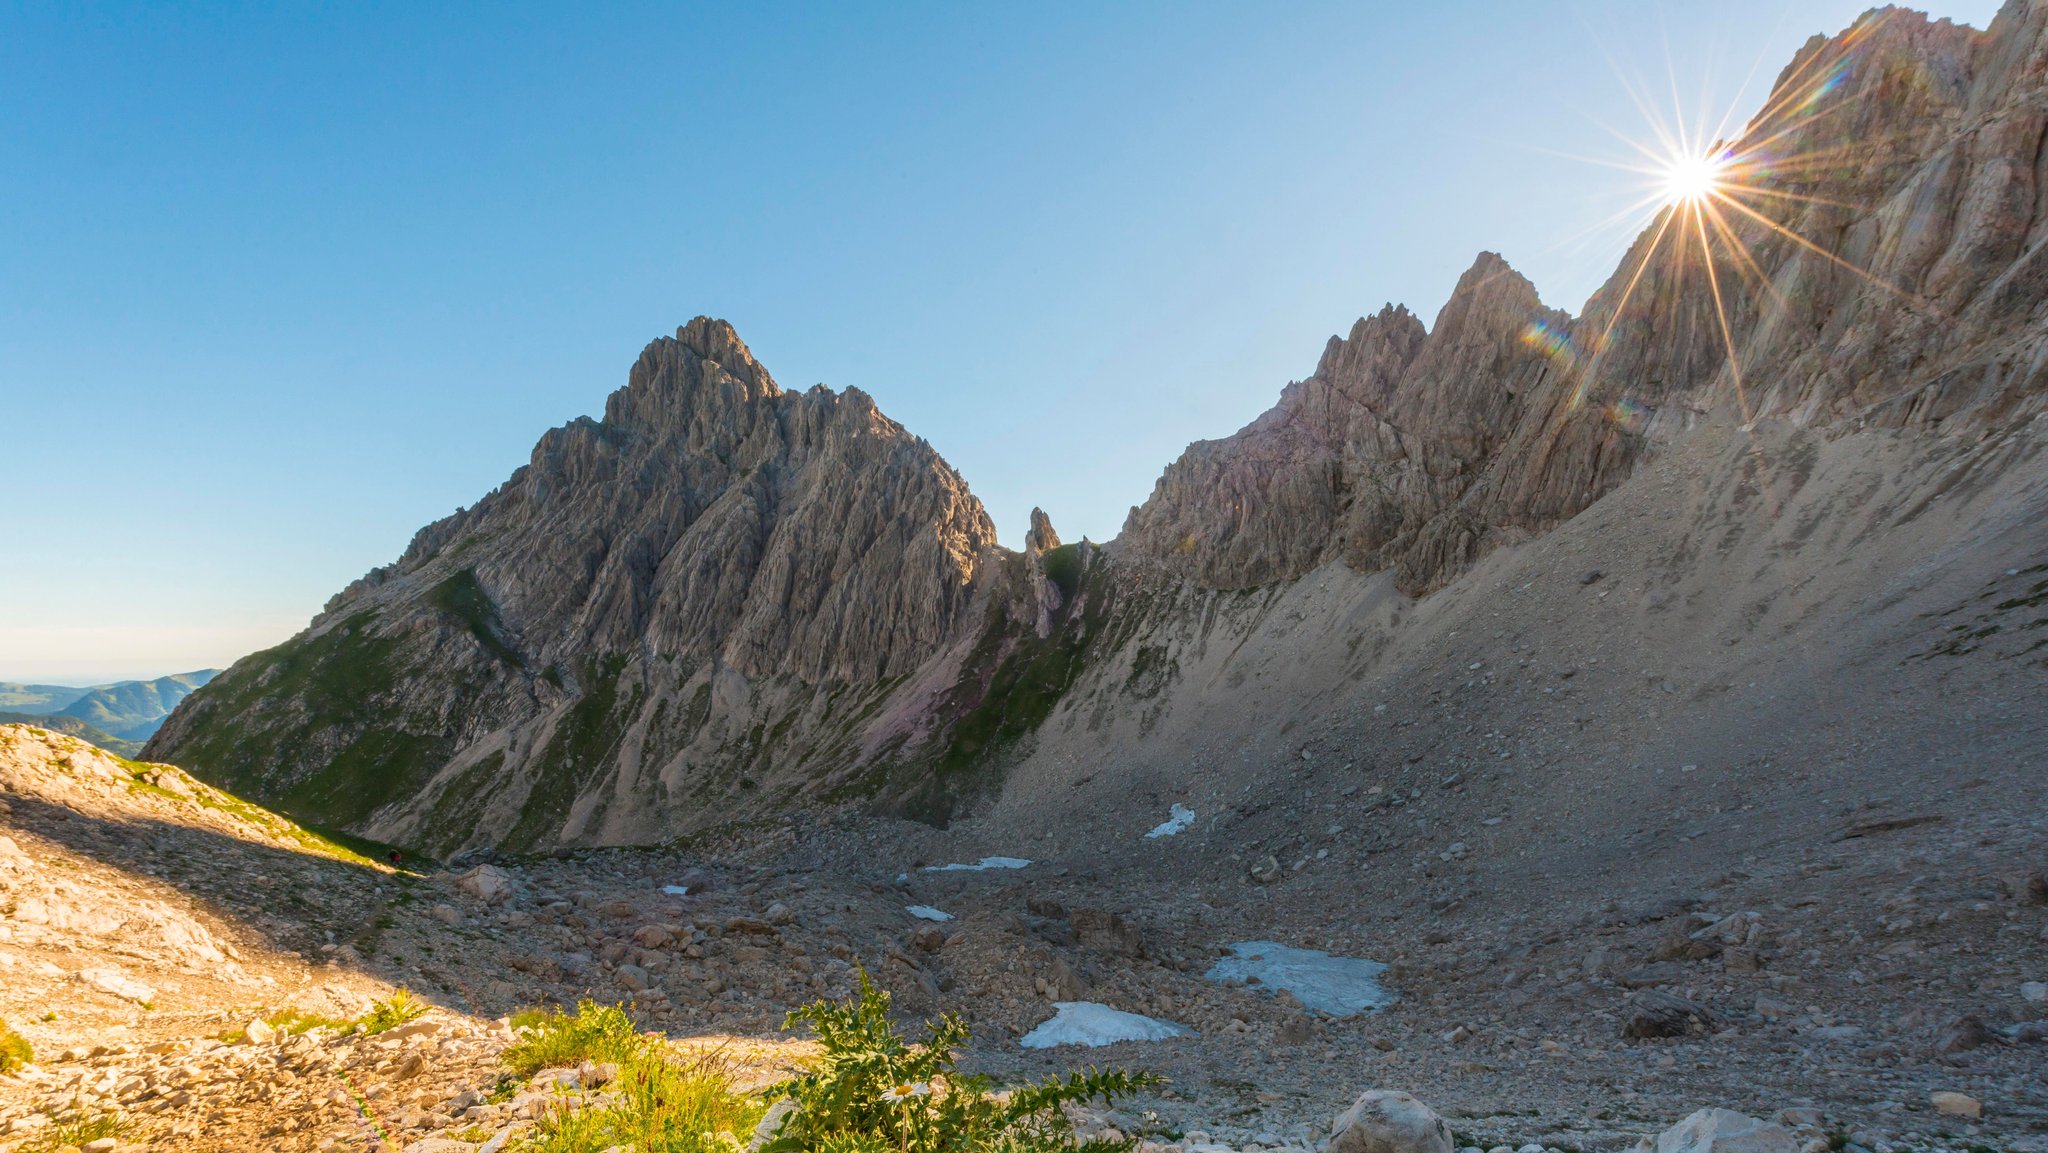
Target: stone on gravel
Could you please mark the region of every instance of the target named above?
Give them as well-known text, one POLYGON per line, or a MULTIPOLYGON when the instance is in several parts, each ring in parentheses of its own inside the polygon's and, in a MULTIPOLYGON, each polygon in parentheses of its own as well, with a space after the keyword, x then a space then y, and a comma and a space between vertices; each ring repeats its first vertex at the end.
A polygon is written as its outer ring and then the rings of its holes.
POLYGON ((1992 1042, 1995 1038, 1982 1019, 1975 1014, 1967 1014, 1958 1018, 1945 1029, 1935 1043, 1935 1052, 1942 1054, 1953 1054, 1975 1049, 1992 1042))
POLYGON ((1406 1092, 1393 1090, 1372 1090, 1362 1094, 1348 1110, 1336 1118, 1326 1153, 1455 1153, 1449 1126, 1434 1110, 1406 1092))
POLYGON ((1713 1013, 1705 1007, 1682 997, 1656 990, 1647 990, 1630 999, 1622 1032, 1624 1037, 1630 1039, 1650 1039, 1707 1035, 1715 1032, 1719 1024, 1713 1013))
POLYGON ((794 1099, 784 1097, 771 1104, 754 1130, 746 1148, 748 1153, 757 1153, 760 1148, 775 1137, 787 1118, 799 1110, 800 1106, 794 1099))
POLYGON ((113 996, 139 1004, 146 1004, 156 1000, 156 992, 154 988, 128 977, 120 969, 112 967, 100 967, 82 970, 77 974, 78 978, 90 987, 113 996))
POLYGON ((509 873, 495 866, 486 864, 477 866, 461 876, 456 882, 457 890, 491 905, 499 904, 510 898, 514 889, 509 873))
POLYGON ((1930 1094, 1929 1103, 1942 1115, 1958 1117, 1974 1120, 1981 1119, 1983 1110, 1980 1100, 1962 1093, 1950 1091, 1937 1091, 1930 1094))
POLYGON ((1727 1109, 1707 1108, 1695 1112, 1651 1140, 1647 1138, 1636 1146, 1637 1153, 1798 1153, 1798 1140, 1787 1129, 1727 1109))
POLYGON ((1683 981, 1688 975, 1688 971, 1681 965, 1669 961, 1656 963, 1629 970, 1620 976, 1619 983, 1630 989, 1644 989, 1683 981))

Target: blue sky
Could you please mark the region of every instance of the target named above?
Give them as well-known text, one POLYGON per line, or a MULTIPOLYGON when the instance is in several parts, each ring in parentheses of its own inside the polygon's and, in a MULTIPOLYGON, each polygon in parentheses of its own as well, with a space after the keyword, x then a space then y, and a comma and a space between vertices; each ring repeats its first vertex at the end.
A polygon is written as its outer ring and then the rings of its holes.
MULTIPOLYGON (((1861 2, 1302 3, 803 5, 0 5, 0 494, 11 528, 0 562, 0 679, 101 680, 221 664, 290 636, 346 581, 397 555, 416 527, 482 495, 525 459, 541 430, 600 408, 646 341, 701 313, 728 318, 785 386, 859 386, 960 468, 1014 547, 1036 503, 1067 537, 1108 538, 1188 441, 1231 433, 1312 368, 1326 337, 1391 299, 1431 318, 1480 249, 1502 251, 1554 304, 1574 310, 1614 265, 1628 231, 1593 227, 1637 192, 1630 176, 1582 159, 1629 155, 1613 132, 1650 136, 1623 80, 1692 108, 1753 110, 1800 42, 1851 23, 1861 2)), ((1992 0, 1953 0, 1932 10, 1983 27, 1992 0)))

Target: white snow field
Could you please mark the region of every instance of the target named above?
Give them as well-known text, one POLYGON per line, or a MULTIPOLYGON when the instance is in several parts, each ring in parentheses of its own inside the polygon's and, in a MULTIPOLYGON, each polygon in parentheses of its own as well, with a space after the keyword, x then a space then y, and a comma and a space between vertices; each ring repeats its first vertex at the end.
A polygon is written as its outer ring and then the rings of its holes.
POLYGON ((922 871, 928 872, 983 871, 998 869, 1022 869, 1033 863, 1028 859, 1000 856, 987 856, 972 864, 954 863, 938 866, 927 866, 922 871))
POLYGON ((1156 839, 1174 836, 1192 825, 1196 818, 1195 812, 1186 806, 1175 802, 1170 808, 1168 820, 1155 827, 1145 834, 1146 839, 1156 839))
POLYGON ((1231 945, 1231 955, 1220 960, 1205 974, 1209 980, 1254 984, 1274 991, 1287 990, 1307 1008, 1338 1018, 1384 1007, 1395 998, 1376 981, 1388 966, 1370 960, 1334 956, 1320 951, 1295 948, 1268 941, 1249 941, 1231 945))
POLYGON ((1056 1015, 1024 1035, 1018 1043, 1027 1049, 1044 1049, 1062 1045, 1097 1047, 1125 1041, 1157 1041, 1185 1035, 1188 1031, 1180 1025, 1114 1009, 1095 1002, 1055 1002, 1056 1015))

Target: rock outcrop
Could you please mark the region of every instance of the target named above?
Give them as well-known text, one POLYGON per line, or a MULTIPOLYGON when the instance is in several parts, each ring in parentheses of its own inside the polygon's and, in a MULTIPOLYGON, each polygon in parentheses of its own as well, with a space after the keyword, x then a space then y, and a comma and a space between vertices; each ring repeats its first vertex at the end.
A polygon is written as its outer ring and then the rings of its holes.
POLYGON ((471 835, 523 843, 663 835, 662 811, 692 808, 684 795, 701 787, 714 797, 759 786, 750 767, 817 741, 845 742, 876 689, 907 679, 967 630, 996 545, 992 522, 953 469, 856 390, 784 392, 724 322, 701 318, 646 348, 599 422, 583 418, 545 434, 526 466, 478 504, 421 530, 399 560, 350 585, 299 638, 240 662, 166 727, 152 749, 310 818, 448 846, 471 835), (711 783, 690 766, 716 766, 725 778, 711 783))

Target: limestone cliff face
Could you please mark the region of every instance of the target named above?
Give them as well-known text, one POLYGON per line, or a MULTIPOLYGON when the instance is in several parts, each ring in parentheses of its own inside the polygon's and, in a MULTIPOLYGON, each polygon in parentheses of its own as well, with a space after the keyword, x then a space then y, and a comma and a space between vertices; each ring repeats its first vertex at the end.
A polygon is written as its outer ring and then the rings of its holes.
POLYGON ((966 612, 977 560, 995 545, 994 526, 962 480, 928 445, 883 416, 860 390, 783 393, 725 323, 701 318, 643 351, 625 387, 609 397, 603 421, 580 420, 545 434, 527 466, 473 508, 422 529, 402 559, 336 598, 323 620, 379 603, 373 591, 426 570, 471 572, 507 639, 532 666, 593 651, 638 652, 669 662, 714 660, 750 677, 790 674, 810 681, 875 679, 906 673, 932 654, 966 612))
MULTIPOLYGON (((2048 0, 2012 0, 1985 34, 1889 9, 1803 48, 1732 151, 1751 159, 1713 218, 1669 211, 1644 233, 1580 318, 1550 308, 1499 255, 1482 254, 1431 325, 1391 305, 1330 341, 1314 371, 1241 432, 1189 447, 1111 545, 1065 544, 1037 509, 1022 554, 998 549, 989 519, 954 470, 857 391, 784 393, 724 323, 700 319, 647 348, 599 421, 580 420, 544 435, 528 464, 475 506, 423 529, 401 558, 346 588, 299 638, 246 659, 184 702, 145 751, 300 817, 427 850, 648 842, 802 806, 845 804, 942 818, 1027 754, 1051 718, 1103 734, 1159 724, 1214 619, 1288 601, 1303 575, 1338 561, 1420 595, 1454 580, 1482 555, 1570 520, 1712 417, 1790 443, 1878 435, 1938 443, 1960 469, 2024 431, 2048 401, 2048 0)), ((1803 451, 1770 469, 1854 456, 1803 451)))
POLYGON ((309 630, 280 649, 243 660, 156 738, 158 752, 320 819, 381 831, 412 844, 454 834, 431 826, 458 811, 496 842, 658 835, 696 807, 673 794, 696 787, 707 798, 758 783, 746 774, 779 732, 817 735, 777 710, 810 706, 821 726, 874 704, 867 692, 907 677, 964 634, 977 610, 977 573, 996 556, 994 525, 955 472, 857 390, 783 392, 725 323, 701 318, 647 347, 598 422, 583 418, 545 434, 528 464, 478 504, 421 530, 398 562, 373 572, 334 598, 309 630))
POLYGON ((1286 388, 1275 408, 1232 437, 1191 446, 1130 516, 1118 544, 1127 556, 1164 565, 1207 587, 1242 588, 1291 579, 1335 558, 1366 570, 1391 568, 1410 592, 1438 588, 1488 550, 1557 525, 1626 479, 1646 456, 1719 404, 1736 405, 1745 419, 1782 417, 1809 424, 2005 427, 2041 408, 2048 223, 2047 4, 2013 0, 1985 34, 1894 8, 1874 12, 1837 38, 1814 38, 1782 74, 1762 114, 1729 148, 1759 161, 1740 169, 1741 189, 1707 215, 1668 211, 1646 231, 1580 319, 1543 307, 1529 284, 1492 253, 1480 256, 1428 332, 1406 310, 1386 309, 1331 342, 1313 375, 1286 388))

